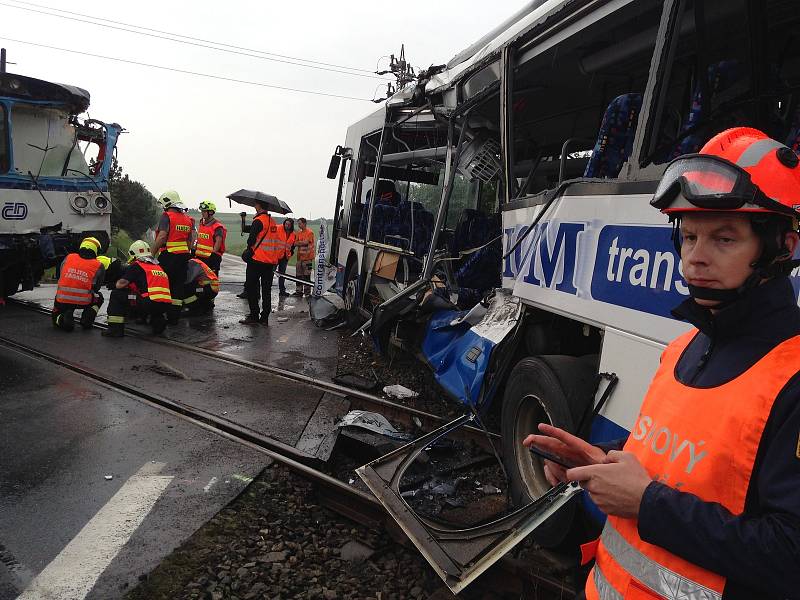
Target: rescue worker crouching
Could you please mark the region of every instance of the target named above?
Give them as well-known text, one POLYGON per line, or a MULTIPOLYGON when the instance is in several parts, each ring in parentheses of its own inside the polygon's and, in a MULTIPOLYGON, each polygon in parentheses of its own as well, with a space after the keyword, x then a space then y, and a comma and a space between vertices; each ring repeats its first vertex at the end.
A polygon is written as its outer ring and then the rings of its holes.
POLYGON ((682 155, 668 165, 650 204, 670 216, 690 297, 672 313, 696 327, 667 345, 623 451, 601 449, 551 425, 539 424, 540 433, 524 440, 580 466, 567 470, 545 460, 548 481, 578 481, 608 518, 597 547, 596 562, 584 590, 588 600, 660 598, 746 599, 779 600, 798 597, 800 570, 800 310, 789 275, 799 243, 800 161, 791 149, 755 129, 739 127, 715 135, 698 154, 682 155))
POLYGON ((188 314, 193 315, 205 314, 214 309, 214 301, 219 291, 219 280, 216 273, 203 261, 193 257, 188 263, 187 269, 186 288, 193 292, 184 301, 184 307, 188 308, 188 314))
POLYGON ((170 190, 161 195, 158 201, 164 211, 159 221, 153 246, 151 250, 153 257, 158 257, 158 262, 169 278, 172 307, 169 311, 167 317, 168 324, 173 325, 178 323, 184 298, 188 295, 185 289, 186 271, 194 236, 194 220, 185 213, 185 209, 177 192, 170 190))
POLYGON ((54 327, 67 331, 74 330, 74 309, 82 309, 80 324, 85 329, 90 329, 104 300, 99 290, 105 280, 105 268, 97 256, 101 246, 100 241, 93 237, 87 237, 81 243, 77 252, 68 254, 61 264, 52 317, 54 327))
POLYGON ((202 217, 199 223, 194 256, 200 259, 212 269, 215 274, 219 275, 222 257, 225 251, 225 243, 227 231, 224 225, 215 218, 216 207, 214 203, 209 201, 203 201, 199 206, 202 217))
POLYGON ((108 337, 124 337, 126 316, 149 316, 153 334, 163 333, 167 323, 167 314, 173 308, 168 275, 152 255, 148 243, 142 240, 136 240, 129 248, 129 265, 124 269, 111 294, 108 309, 108 328, 102 335, 108 337))

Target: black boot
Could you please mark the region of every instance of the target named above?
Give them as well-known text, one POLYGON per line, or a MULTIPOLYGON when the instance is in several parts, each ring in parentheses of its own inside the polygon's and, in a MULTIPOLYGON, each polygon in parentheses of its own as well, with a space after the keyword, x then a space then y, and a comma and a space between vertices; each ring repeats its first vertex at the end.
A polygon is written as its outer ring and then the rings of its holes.
POLYGON ((167 326, 167 322, 162 313, 156 313, 151 316, 151 323, 152 331, 154 335, 158 335, 164 332, 167 326))
POLYGON ((74 317, 71 311, 67 311, 57 314, 53 320, 54 326, 64 331, 69 332, 73 331, 75 326, 74 321, 74 317))
POLYGON ((119 338, 124 337, 124 333, 125 325, 122 323, 110 323, 105 331, 103 331, 101 335, 105 337, 119 338))

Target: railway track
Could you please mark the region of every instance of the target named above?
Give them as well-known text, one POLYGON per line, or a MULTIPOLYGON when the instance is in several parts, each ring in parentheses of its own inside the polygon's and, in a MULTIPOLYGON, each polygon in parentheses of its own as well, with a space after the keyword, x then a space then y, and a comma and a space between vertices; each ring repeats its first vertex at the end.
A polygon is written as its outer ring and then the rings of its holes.
MULTIPOLYGON (((221 351, 207 349, 163 337, 158 337, 127 329, 126 335, 151 343, 178 349, 182 351, 200 355, 216 361, 258 372, 262 372, 307 385, 314 388, 349 400, 353 409, 377 412, 391 420, 409 427, 416 425, 415 419, 419 421, 421 428, 428 431, 445 424, 448 420, 440 416, 390 401, 365 391, 347 387, 329 381, 275 366, 249 360, 221 351)), ((488 451, 493 451, 492 444, 500 452, 500 435, 494 432, 488 432, 472 426, 464 426, 462 439, 473 442, 488 451)), ((32 311, 47 315, 51 314, 50 310, 36 303, 10 298, 8 302, 32 311)), ((107 324, 95 322, 94 327, 101 330, 107 329, 107 324)))
MULTIPOLYGON (((376 529, 383 529, 398 543, 412 547, 406 536, 373 495, 355 488, 319 469, 317 461, 296 448, 223 417, 120 382, 94 370, 8 337, 0 335, 0 345, 59 366, 87 378, 104 387, 165 412, 265 455, 312 483, 321 504, 348 518, 376 529)), ((415 417, 430 429, 443 425, 445 418, 388 401, 368 393, 302 374, 236 357, 223 352, 203 349, 172 340, 131 332, 132 337, 197 354, 235 366, 268 373, 347 398, 351 401, 351 407, 374 410, 409 425, 415 417)), ((522 598, 569 598, 574 593, 562 582, 531 571, 525 562, 506 556, 482 577, 481 583, 497 590, 519 592, 522 598), (524 595, 533 589, 535 595, 524 595)), ((470 439, 489 447, 493 445, 487 441, 500 436, 472 427, 461 427, 461 439, 470 439)), ((18 305, 48 315, 49 310, 33 303, 14 301, 18 305)), ((97 323, 95 327, 105 329, 105 325, 97 323)))

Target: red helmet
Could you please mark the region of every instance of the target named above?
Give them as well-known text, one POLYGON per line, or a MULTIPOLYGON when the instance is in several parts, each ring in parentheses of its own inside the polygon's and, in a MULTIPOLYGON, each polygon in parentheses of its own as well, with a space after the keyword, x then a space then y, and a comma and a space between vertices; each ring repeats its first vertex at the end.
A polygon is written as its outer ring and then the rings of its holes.
POLYGON ((709 140, 697 154, 682 155, 669 164, 651 202, 653 206, 668 214, 693 211, 732 211, 781 214, 796 220, 800 218, 800 159, 790 148, 754 128, 738 127, 721 132, 709 140))

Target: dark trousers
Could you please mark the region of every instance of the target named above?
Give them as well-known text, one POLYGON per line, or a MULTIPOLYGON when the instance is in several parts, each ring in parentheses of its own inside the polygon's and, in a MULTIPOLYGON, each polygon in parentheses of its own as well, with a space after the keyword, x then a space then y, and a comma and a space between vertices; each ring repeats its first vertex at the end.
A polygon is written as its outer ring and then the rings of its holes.
POLYGON ((158 256, 159 263, 168 277, 170 286, 170 292, 172 299, 172 305, 167 314, 168 322, 175 323, 179 319, 183 301, 187 297, 185 280, 186 280, 188 260, 190 259, 190 254, 186 253, 182 254, 175 254, 163 251, 158 256))
POLYGON ((218 292, 214 291, 210 284, 200 287, 195 284, 192 295, 188 296, 184 304, 184 306, 189 308, 190 314, 203 314, 208 312, 214 308, 214 302, 218 292))
POLYGON ((97 314, 104 301, 103 295, 97 292, 91 305, 76 305, 58 302, 54 302, 54 306, 52 314, 53 325, 66 331, 72 331, 74 328, 74 312, 77 308, 83 310, 80 320, 81 326, 85 329, 91 328, 95 320, 97 314))
POLYGON ((245 290, 247 292, 251 318, 259 318, 259 298, 263 295, 263 309, 261 312, 261 319, 267 319, 271 311, 271 290, 275 267, 276 265, 253 260, 252 259, 247 263, 246 272, 245 290))
MULTIPOLYGON (((280 273, 285 274, 288 262, 288 258, 284 258, 278 261, 277 270, 280 273)), ((285 294, 286 292, 285 283, 285 279, 282 277, 278 277, 278 285, 280 293, 285 294)))
POLYGON ((150 317, 150 322, 154 332, 159 333, 163 330, 171 305, 161 302, 154 302, 147 298, 143 298, 139 294, 135 294, 127 288, 113 290, 110 297, 108 309, 108 323, 123 329, 127 317, 150 317), (135 296, 135 298, 128 297, 135 296))
POLYGON ((220 268, 221 264, 221 256, 213 253, 207 257, 196 257, 203 261, 215 274, 219 275, 220 268))

